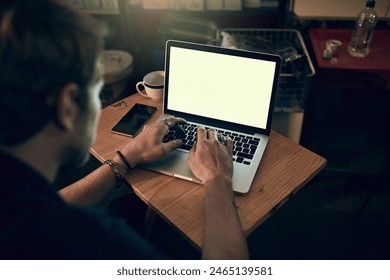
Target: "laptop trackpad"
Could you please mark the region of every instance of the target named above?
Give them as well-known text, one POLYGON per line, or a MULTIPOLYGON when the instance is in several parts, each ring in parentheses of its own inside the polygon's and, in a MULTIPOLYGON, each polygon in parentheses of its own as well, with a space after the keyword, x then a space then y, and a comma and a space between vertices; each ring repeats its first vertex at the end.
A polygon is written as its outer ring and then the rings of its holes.
POLYGON ((176 150, 161 158, 160 160, 141 165, 140 167, 143 168, 165 174, 170 176, 174 176, 182 179, 199 182, 192 173, 188 166, 187 162, 188 156, 188 151, 176 150))

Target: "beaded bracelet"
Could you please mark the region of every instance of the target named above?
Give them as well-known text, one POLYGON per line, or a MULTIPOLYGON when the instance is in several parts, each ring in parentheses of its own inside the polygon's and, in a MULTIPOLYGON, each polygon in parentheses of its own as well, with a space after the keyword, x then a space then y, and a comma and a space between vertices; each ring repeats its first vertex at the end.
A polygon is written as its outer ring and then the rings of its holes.
POLYGON ((112 169, 114 171, 116 180, 115 187, 120 187, 122 184, 124 180, 123 176, 120 173, 118 169, 115 165, 112 160, 107 159, 107 160, 104 161, 104 164, 108 164, 112 169))

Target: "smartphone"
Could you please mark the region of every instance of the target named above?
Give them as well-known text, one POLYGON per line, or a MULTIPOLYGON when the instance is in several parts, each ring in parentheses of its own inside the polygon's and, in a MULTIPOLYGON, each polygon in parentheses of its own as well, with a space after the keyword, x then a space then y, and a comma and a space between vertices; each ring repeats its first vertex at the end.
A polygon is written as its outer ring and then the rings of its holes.
POLYGON ((112 129, 112 132, 123 135, 133 137, 137 135, 141 130, 146 123, 151 117, 157 109, 156 107, 146 105, 142 104, 136 103, 126 114, 112 129))

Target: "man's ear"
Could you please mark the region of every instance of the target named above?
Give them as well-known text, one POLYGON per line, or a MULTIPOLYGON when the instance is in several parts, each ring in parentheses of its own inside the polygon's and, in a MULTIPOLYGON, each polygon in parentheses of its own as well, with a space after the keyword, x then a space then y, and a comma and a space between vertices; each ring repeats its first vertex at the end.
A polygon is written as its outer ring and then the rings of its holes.
POLYGON ((69 130, 73 129, 79 110, 78 103, 74 100, 79 91, 79 86, 74 83, 67 83, 59 89, 56 102, 56 109, 57 107, 56 114, 57 122, 60 127, 65 130, 69 130))

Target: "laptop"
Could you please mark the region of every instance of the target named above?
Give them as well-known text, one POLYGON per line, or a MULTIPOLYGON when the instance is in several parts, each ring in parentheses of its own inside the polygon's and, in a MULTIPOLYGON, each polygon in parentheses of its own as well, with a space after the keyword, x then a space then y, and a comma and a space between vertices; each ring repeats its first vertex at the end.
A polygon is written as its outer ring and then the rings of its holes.
MULTIPOLYGON (((162 118, 174 116, 183 118, 189 122, 183 128, 188 134, 183 141, 183 146, 157 161, 142 165, 142 167, 151 170, 179 178, 201 183, 192 173, 187 164, 187 159, 190 149, 196 142, 196 127, 200 125, 207 128, 214 128, 219 132, 232 138, 234 143, 233 162, 234 166, 233 177, 233 190, 237 193, 246 194, 249 190, 268 142, 281 63, 281 58, 276 55, 247 51, 173 40, 169 40, 166 44, 165 57, 165 79, 163 113, 162 118)), ((169 131, 165 138, 166 142, 179 136, 174 131, 169 131)))

